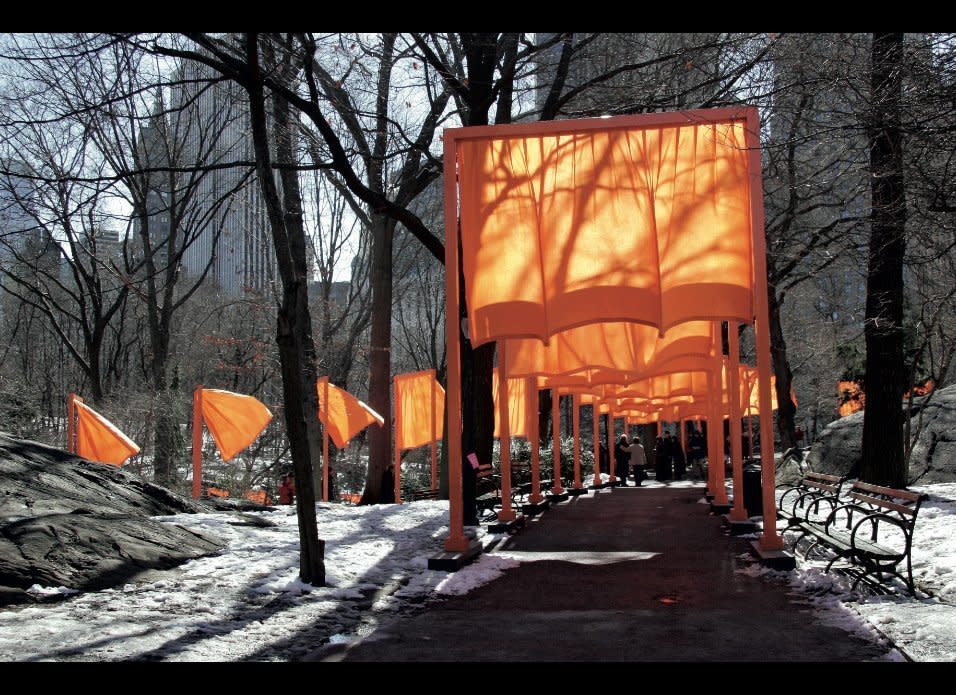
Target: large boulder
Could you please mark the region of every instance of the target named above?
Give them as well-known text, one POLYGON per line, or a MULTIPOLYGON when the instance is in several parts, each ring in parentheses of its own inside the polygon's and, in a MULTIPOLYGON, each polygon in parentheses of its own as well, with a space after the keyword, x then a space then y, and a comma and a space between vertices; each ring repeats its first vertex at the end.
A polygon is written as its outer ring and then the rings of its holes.
POLYGON ((30 600, 27 590, 37 584, 43 587, 61 587, 81 591, 97 590, 129 582, 143 571, 171 568, 193 558, 218 552, 224 545, 215 537, 171 523, 163 523, 141 516, 118 514, 97 514, 81 510, 68 514, 51 514, 20 520, 0 527, 0 604, 30 600))
POLYGON ((204 507, 114 466, 91 462, 40 443, 16 439, 0 432, 0 605, 33 599, 27 591, 34 585, 81 590, 94 590, 126 582, 145 570, 172 568, 184 561, 220 551, 224 544, 215 537, 173 524, 156 521, 148 517, 209 511, 204 507))
MULTIPOLYGON (((914 399, 913 412, 910 422, 912 436, 916 436, 909 464, 909 484, 929 484, 956 481, 956 385, 941 389, 927 397, 914 399)), ((865 413, 861 411, 835 421, 826 427, 814 443, 808 458, 808 462, 812 470, 839 475, 856 474, 861 458, 863 419, 865 413)))
POLYGON ((69 513, 78 507, 102 513, 116 513, 149 516, 199 512, 204 508, 162 487, 146 481, 119 467, 89 461, 55 448, 36 442, 16 439, 0 432, 0 523, 17 519, 55 513, 69 513))

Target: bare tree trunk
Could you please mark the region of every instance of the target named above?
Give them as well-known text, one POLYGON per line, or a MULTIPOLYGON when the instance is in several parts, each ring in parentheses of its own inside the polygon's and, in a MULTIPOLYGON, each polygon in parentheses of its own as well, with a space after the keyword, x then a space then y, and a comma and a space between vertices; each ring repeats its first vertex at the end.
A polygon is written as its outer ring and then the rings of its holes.
POLYGON ((777 426, 781 442, 781 448, 785 451, 796 446, 796 437, 795 420, 796 408, 791 399, 792 375, 787 354, 787 348, 782 326, 780 311, 782 301, 778 301, 775 287, 768 287, 769 326, 773 372, 776 377, 776 390, 778 403, 777 418, 777 426))
POLYGON ((905 388, 903 317, 903 266, 905 247, 904 233, 906 216, 900 114, 902 91, 903 33, 873 33, 871 74, 872 124, 870 132, 870 165, 872 196, 871 233, 869 250, 865 323, 866 358, 865 379, 866 403, 863 428, 861 478, 870 483, 905 488, 907 476, 904 456, 902 396, 905 388))
POLYGON ((395 221, 382 214, 372 214, 372 270, 371 275, 372 295, 370 353, 369 405, 385 419, 385 427, 371 427, 369 431, 369 470, 362 499, 363 504, 375 503, 382 498, 382 478, 391 461, 391 427, 390 394, 391 361, 390 356, 392 308, 392 252, 395 221))
MULTIPOLYGON (((321 441, 319 430, 316 362, 308 303, 306 250, 297 178, 294 172, 285 171, 283 178, 284 207, 280 200, 273 176, 266 121, 264 93, 260 69, 257 33, 246 34, 246 54, 250 73, 246 86, 250 99, 250 110, 258 176, 268 212, 283 290, 277 318, 277 344, 279 349, 287 429, 295 473, 295 491, 300 542, 300 575, 303 581, 316 585, 325 584, 324 543, 318 538, 312 468, 319 461, 321 441)), ((293 162, 289 108, 285 100, 273 94, 278 159, 282 162, 293 162)))
MULTIPOLYGON (((491 462, 494 438, 494 405, 492 381, 496 343, 488 343, 472 349, 471 342, 461 336, 461 367, 463 410, 462 455, 475 452, 480 462, 491 462)), ((467 126, 488 125, 490 108, 494 102, 493 81, 496 62, 496 38, 494 34, 461 34, 462 43, 467 60, 469 90, 468 111, 462 117, 467 126)), ((477 512, 475 508, 475 488, 471 467, 462 462, 465 525, 477 525, 477 512)), ((467 310, 464 292, 464 274, 459 260, 459 279, 461 290, 460 305, 463 319, 467 310)), ((505 114, 502 122, 510 119, 510 114, 505 114)))
POLYGON ((552 439, 551 423, 552 415, 552 390, 548 389, 540 392, 539 397, 539 411, 538 415, 539 429, 539 444, 546 447, 549 446, 552 439))
POLYGON ((180 480, 175 466, 180 443, 178 420, 175 416, 172 393, 168 390, 167 375, 168 349, 168 328, 164 329, 159 319, 150 321, 150 346, 153 351, 151 362, 152 385, 154 390, 154 406, 156 410, 156 425, 154 433, 154 477, 158 484, 167 487, 174 487, 180 480))

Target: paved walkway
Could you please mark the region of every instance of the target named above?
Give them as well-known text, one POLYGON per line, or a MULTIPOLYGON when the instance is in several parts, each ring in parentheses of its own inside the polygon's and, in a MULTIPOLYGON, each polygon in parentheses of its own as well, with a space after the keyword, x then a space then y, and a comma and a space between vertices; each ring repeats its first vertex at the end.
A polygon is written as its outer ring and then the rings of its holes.
POLYGON ((734 571, 747 565, 748 540, 729 536, 701 500, 703 487, 614 488, 558 505, 492 551, 527 560, 498 579, 461 596, 437 602, 420 613, 386 624, 358 643, 328 645, 311 655, 314 660, 381 661, 774 661, 819 661, 854 662, 885 659, 887 648, 816 620, 810 608, 782 582, 734 571))

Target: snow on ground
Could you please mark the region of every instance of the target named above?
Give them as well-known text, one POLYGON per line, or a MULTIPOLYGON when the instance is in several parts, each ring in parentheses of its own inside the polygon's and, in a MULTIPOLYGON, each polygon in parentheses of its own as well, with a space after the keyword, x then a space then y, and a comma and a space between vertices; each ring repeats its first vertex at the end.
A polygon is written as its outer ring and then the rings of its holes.
MULTIPOLYGON (((412 610, 430 596, 462 594, 497 577, 520 560, 488 553, 455 574, 427 570, 427 558, 437 552, 447 534, 448 502, 425 501, 412 504, 355 507, 333 504, 316 505, 320 536, 326 543, 327 587, 311 587, 298 580, 298 526, 293 508, 249 514, 274 522, 275 526, 237 525, 242 516, 219 513, 169 516, 157 519, 213 532, 229 543, 219 555, 191 561, 174 570, 152 573, 137 583, 102 591, 74 594, 57 587, 34 587, 32 593, 48 602, 0 609, 0 661, 104 661, 127 660, 188 661, 287 661, 299 659, 327 642, 349 642, 360 638, 400 612, 412 610)), ((799 562, 796 573, 777 573, 754 564, 741 571, 790 582, 794 594, 804 598, 821 618, 857 632, 889 636, 911 659, 956 661, 956 483, 918 488, 932 495, 920 511, 913 554, 915 578, 925 592, 914 598, 905 596, 873 597, 851 593, 849 580, 837 574, 824 575, 820 562, 799 562)), ((478 540, 494 540, 479 526, 478 540)))

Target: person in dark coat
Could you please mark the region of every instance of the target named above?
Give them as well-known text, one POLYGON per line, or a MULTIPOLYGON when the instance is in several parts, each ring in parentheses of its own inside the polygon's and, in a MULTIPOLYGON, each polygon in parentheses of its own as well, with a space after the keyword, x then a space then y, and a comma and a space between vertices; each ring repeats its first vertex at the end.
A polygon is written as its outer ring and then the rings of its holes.
POLYGON ((383 472, 381 480, 380 503, 395 503, 394 488, 394 478, 392 470, 393 466, 388 464, 383 472))
POLYGON ((293 473, 290 472, 283 476, 278 489, 280 505, 290 505, 294 503, 294 480, 293 473))
POLYGON ((686 466, 686 459, 680 439, 672 433, 669 438, 670 442, 670 447, 673 464, 673 474, 675 480, 683 480, 686 466))
POLYGON ((702 460, 705 458, 705 445, 703 435, 699 430, 694 430, 689 441, 690 447, 688 458, 688 463, 692 474, 695 478, 704 479, 702 460))
POLYGON ((658 436, 655 441, 655 446, 653 452, 656 480, 661 481, 671 480, 671 457, 669 444, 665 441, 663 436, 658 436))
POLYGON ((629 443, 626 434, 622 434, 620 438, 615 445, 615 474, 619 481, 619 485, 627 486, 630 456, 629 443))

